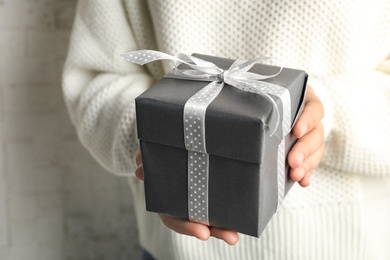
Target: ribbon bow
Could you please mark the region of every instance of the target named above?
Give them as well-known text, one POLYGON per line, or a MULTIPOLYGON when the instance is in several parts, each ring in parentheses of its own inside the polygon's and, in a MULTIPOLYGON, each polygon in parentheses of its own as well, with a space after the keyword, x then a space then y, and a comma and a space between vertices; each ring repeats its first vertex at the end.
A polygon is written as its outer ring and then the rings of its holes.
POLYGON ((176 68, 167 76, 174 78, 201 81, 211 81, 223 88, 225 82, 226 83, 243 91, 250 92, 265 96, 272 104, 277 115, 277 119, 275 124, 272 128, 267 122, 263 122, 273 130, 270 136, 274 135, 279 126, 280 116, 279 109, 274 99, 268 94, 276 94, 271 92, 266 92, 264 82, 259 81, 274 77, 278 75, 282 71, 283 67, 278 67, 280 68, 276 73, 269 75, 264 75, 248 72, 256 63, 261 63, 268 60, 274 60, 274 58, 266 57, 258 58, 246 61, 241 60, 237 60, 232 64, 228 70, 224 70, 215 65, 215 64, 193 56, 180 53, 174 56, 162 52, 151 50, 141 50, 139 51, 134 51, 121 54, 123 58, 132 63, 144 65, 153 61, 162 60, 169 60, 174 62, 176 68), (184 64, 191 68, 179 68, 180 64, 184 64))
POLYGON ((282 70, 282 66, 277 73, 270 75, 264 75, 248 72, 255 64, 272 59, 268 57, 259 58, 247 61, 237 60, 232 64, 228 70, 224 70, 212 63, 193 56, 183 54, 179 54, 175 56, 160 52, 151 50, 141 50, 139 51, 128 52, 121 55, 127 61, 141 65, 154 61, 161 60, 172 60, 175 64, 175 69, 166 76, 173 78, 202 81, 210 81, 210 83, 192 96, 185 104, 183 118, 185 146, 188 152, 188 212, 190 221, 203 223, 209 226, 208 205, 209 156, 206 149, 205 116, 207 107, 221 91, 225 83, 230 85, 243 91, 255 93, 267 97, 271 102, 277 115, 276 124, 271 128, 268 122, 263 122, 272 129, 271 136, 275 134, 279 126, 280 116, 280 112, 276 103, 270 95, 273 95, 282 100, 283 109, 282 132, 283 137, 279 137, 281 141, 278 147, 278 201, 277 206, 279 207, 284 197, 285 181, 285 142, 284 138, 290 130, 291 122, 291 103, 289 91, 285 88, 262 80, 277 76, 282 70), (178 67, 182 64, 186 65, 178 67))

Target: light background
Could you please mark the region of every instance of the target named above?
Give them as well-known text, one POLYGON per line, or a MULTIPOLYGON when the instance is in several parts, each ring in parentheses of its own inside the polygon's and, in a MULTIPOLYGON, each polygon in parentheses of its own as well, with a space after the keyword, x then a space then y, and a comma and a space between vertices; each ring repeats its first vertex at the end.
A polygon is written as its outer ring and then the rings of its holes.
POLYGON ((86 259, 139 259, 140 249, 137 240, 137 234, 130 193, 126 179, 113 176, 103 170, 80 145, 69 119, 62 97, 60 82, 62 67, 65 57, 76 4, 76 0, 0 0, 0 260, 30 260, 61 259, 67 260, 86 259))

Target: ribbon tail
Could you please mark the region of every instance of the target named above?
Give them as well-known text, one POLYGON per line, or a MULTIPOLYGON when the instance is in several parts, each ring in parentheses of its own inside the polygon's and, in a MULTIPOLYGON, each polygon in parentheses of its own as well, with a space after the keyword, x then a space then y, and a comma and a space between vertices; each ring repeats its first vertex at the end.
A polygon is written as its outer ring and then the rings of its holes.
POLYGON ((161 60, 166 60, 173 61, 175 65, 175 69, 178 70, 178 66, 181 64, 185 64, 193 69, 193 71, 198 71, 214 75, 218 75, 224 71, 213 63, 197 58, 193 56, 180 53, 175 56, 170 55, 162 52, 151 50, 140 50, 138 51, 133 51, 121 54, 122 58, 129 62, 141 65, 144 65, 151 62, 161 60))
POLYGON ((144 65, 151 62, 161 60, 169 60, 177 62, 184 62, 176 57, 162 52, 151 50, 141 50, 137 51, 133 51, 124 53, 120 55, 123 58, 129 62, 141 65, 144 65))
POLYGON ((278 136, 281 142, 278 146, 277 159, 277 209, 281 206, 285 193, 286 164, 285 143, 285 136, 289 133, 291 124, 291 102, 289 90, 277 85, 262 81, 248 80, 238 80, 233 77, 224 80, 229 84, 244 91, 253 93, 263 95, 269 99, 273 105, 277 118, 275 125, 271 128, 270 123, 270 116, 265 123, 272 131, 271 136, 275 135, 278 136), (275 101, 271 96, 271 95, 275 96, 281 100, 282 106, 282 111, 279 110, 278 106, 275 101), (281 125, 281 137, 280 133, 276 133, 281 125), (282 119, 281 116, 281 112, 282 112, 282 119))

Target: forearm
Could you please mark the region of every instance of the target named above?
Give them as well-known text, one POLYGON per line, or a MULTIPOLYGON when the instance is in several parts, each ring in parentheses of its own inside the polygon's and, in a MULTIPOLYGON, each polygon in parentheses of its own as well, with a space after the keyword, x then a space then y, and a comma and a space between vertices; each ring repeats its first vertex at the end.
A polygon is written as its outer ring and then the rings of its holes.
POLYGON ((152 79, 143 68, 129 64, 122 60, 119 55, 123 52, 138 48, 130 26, 127 22, 125 14, 120 1, 109 2, 110 12, 103 10, 107 4, 105 1, 80 1, 78 6, 68 54, 63 73, 63 89, 65 101, 80 141, 100 164, 109 171, 121 175, 129 175, 135 170, 134 159, 138 145, 136 134, 136 127, 134 103, 134 99, 152 84, 152 79), (101 19, 92 19, 98 15, 101 19))

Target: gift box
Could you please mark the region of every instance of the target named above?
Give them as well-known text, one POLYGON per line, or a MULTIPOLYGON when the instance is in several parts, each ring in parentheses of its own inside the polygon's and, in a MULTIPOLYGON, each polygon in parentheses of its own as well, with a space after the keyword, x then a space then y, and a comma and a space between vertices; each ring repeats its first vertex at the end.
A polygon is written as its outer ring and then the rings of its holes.
MULTIPOLYGON (((287 154, 297 139, 289 132, 303 109, 307 77, 304 71, 286 68, 281 68, 256 63, 248 72, 252 75, 274 75, 254 83, 250 80, 245 83, 245 72, 237 78, 237 82, 244 82, 247 91, 240 89, 240 84, 230 85, 226 72, 205 82, 187 71, 188 65, 181 65, 156 83, 136 99, 137 130, 142 152, 146 206, 147 210, 213 226, 237 231, 244 234, 259 237, 293 183, 288 176, 287 154), (214 82, 226 81, 203 112, 203 119, 191 117, 191 113, 187 114, 189 100, 202 100, 197 93, 209 87, 214 82), (185 140, 189 137, 205 149, 191 148, 196 146, 185 140), (251 84, 256 85, 259 92, 251 88, 251 84), (268 86, 275 87, 279 92, 273 90, 268 86)), ((194 56, 213 63, 225 72, 231 68, 235 61, 223 58, 195 54, 194 56)), ((234 68, 231 73, 236 73, 234 68)), ((194 117, 200 116, 195 113, 194 117)), ((241 61, 238 65, 245 63, 241 61)))

